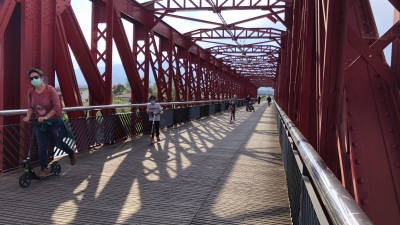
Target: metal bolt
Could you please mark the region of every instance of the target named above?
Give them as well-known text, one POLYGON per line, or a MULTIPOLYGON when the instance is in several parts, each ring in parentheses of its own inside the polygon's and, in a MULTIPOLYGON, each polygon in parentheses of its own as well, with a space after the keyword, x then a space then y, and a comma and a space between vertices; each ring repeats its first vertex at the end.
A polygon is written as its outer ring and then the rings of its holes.
POLYGON ((371 58, 372 58, 372 54, 369 54, 368 57, 371 58))

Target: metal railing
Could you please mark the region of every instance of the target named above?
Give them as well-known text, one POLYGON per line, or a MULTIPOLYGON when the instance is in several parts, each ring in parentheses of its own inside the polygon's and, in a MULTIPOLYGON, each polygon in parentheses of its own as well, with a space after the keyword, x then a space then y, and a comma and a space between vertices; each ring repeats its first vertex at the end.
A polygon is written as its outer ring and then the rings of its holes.
MULTIPOLYGON (((67 107, 63 109, 64 113, 82 111, 87 112, 95 110, 126 108, 131 108, 130 112, 107 115, 98 114, 94 115, 87 114, 86 116, 78 118, 69 118, 65 117, 65 122, 72 131, 75 137, 75 141, 67 140, 63 140, 72 148, 81 151, 105 144, 112 144, 118 142, 143 134, 149 133, 150 129, 148 114, 144 111, 146 104, 125 104, 123 105, 81 106, 79 107, 67 107)), ((0 117, 12 119, 0 126, 0 172, 9 170, 18 167, 26 156, 29 148, 29 139, 32 134, 32 124, 20 122, 20 116, 26 114, 27 110, 0 110, 0 117)), ((205 101, 175 102, 159 103, 164 106, 168 106, 161 117, 160 128, 172 126, 211 115, 228 109, 228 100, 209 100, 205 101)), ((55 147, 54 150, 54 157, 62 156, 64 153, 55 147)), ((238 107, 244 105, 244 101, 240 99, 238 102, 238 107)), ((35 153, 33 159, 38 158, 35 153)))
MULTIPOLYGON (((66 107, 62 108, 64 113, 71 112, 82 111, 101 110, 108 109, 129 108, 136 108, 143 107, 147 106, 147 103, 143 103, 139 104, 114 104, 106 105, 88 106, 66 107)), ((222 102, 226 102, 230 100, 205 100, 203 101, 198 101, 176 102, 163 102, 159 103, 160 105, 165 106, 178 106, 185 105, 187 106, 197 104, 208 104, 222 102)), ((15 109, 13 110, 0 110, 0 116, 5 116, 22 115, 27 113, 27 109, 15 109)), ((240 102, 244 99, 239 99, 240 102)))
POLYGON ((280 107, 276 104, 276 114, 284 164, 288 185, 289 198, 293 224, 329 224, 328 220, 335 225, 368 225, 372 223, 362 209, 358 206, 353 198, 341 184, 341 183, 331 171, 323 160, 280 107), (321 207, 318 195, 321 201, 322 205, 321 207), (328 215, 323 212, 326 211, 328 215))

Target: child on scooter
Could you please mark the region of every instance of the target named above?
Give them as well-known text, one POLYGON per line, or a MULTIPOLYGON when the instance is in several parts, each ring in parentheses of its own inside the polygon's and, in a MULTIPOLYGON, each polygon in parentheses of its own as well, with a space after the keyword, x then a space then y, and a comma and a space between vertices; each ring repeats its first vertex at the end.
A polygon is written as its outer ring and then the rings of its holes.
POLYGON ((146 110, 149 115, 149 119, 151 132, 150 136, 151 134, 150 140, 152 144, 154 141, 154 135, 156 132, 157 141, 160 141, 159 133, 160 115, 163 114, 162 108, 160 104, 158 103, 156 103, 156 97, 151 95, 149 99, 150 101, 147 106, 147 108, 146 110))

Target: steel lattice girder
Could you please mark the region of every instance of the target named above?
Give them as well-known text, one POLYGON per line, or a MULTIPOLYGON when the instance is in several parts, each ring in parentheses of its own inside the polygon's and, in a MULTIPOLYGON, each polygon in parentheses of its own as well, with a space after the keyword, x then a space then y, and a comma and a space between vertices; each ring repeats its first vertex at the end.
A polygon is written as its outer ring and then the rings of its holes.
MULTIPOLYGON (((378 35, 369 0, 355 0, 351 1, 341 0, 327 2, 322 0, 313 1, 295 0, 292 7, 285 12, 289 36, 283 38, 276 97, 279 103, 325 160, 330 168, 341 180, 344 185, 375 224, 397 224, 400 219, 400 201, 398 193, 400 193, 400 154, 399 147, 400 136, 399 129, 400 125, 399 66, 399 58, 398 31, 400 26, 398 22, 382 36, 378 35), (386 61, 382 50, 392 42, 392 64, 390 69, 386 61)), ((392 0, 391 3, 398 8, 399 2, 392 0)))
POLYGON ((265 61, 269 60, 271 61, 278 62, 277 59, 277 57, 275 57, 272 55, 267 55, 263 54, 265 55, 257 55, 253 56, 249 55, 243 56, 242 54, 241 56, 235 55, 231 55, 219 58, 224 62, 239 61, 250 61, 248 60, 257 61, 261 61, 259 60, 265 61))
POLYGON ((199 41, 208 43, 221 45, 208 49, 212 55, 225 58, 238 57, 233 54, 241 54, 242 56, 266 54, 265 56, 270 55, 279 58, 280 46, 276 52, 271 52, 260 46, 274 42, 281 46, 281 39, 286 36, 286 32, 275 29, 267 28, 251 28, 237 26, 240 24, 260 19, 267 18, 275 23, 279 21, 286 26, 286 22, 280 16, 286 11, 286 4, 291 4, 292 0, 278 1, 214 1, 209 0, 189 1, 184 0, 180 1, 158 0, 160 1, 150 1, 142 5, 150 10, 153 10, 155 15, 157 15, 159 19, 165 17, 171 17, 219 26, 215 28, 198 29, 188 32, 185 35, 191 38, 194 42, 199 41), (268 11, 268 13, 261 15, 249 18, 229 24, 225 21, 220 10, 244 10, 251 9, 262 9, 268 11), (173 14, 174 12, 183 11, 188 11, 191 10, 210 10, 217 14, 221 20, 221 22, 212 21, 185 16, 173 14), (253 45, 255 47, 245 46, 236 41, 239 39, 259 39, 264 40, 253 45), (235 47, 228 46, 222 42, 215 41, 219 39, 231 39, 236 43, 235 47))
POLYGON ((242 53, 242 52, 249 53, 259 53, 271 55, 275 54, 279 54, 280 48, 272 45, 247 45, 239 47, 240 46, 225 45, 223 46, 218 46, 212 47, 208 49, 213 54, 221 54, 242 53))
POLYGON ((263 87, 270 86, 275 86, 275 77, 260 76, 256 76, 252 75, 254 76, 246 76, 247 80, 248 79, 254 84, 258 86, 265 86, 263 87))
POLYGON ((270 0, 253 1, 247 2, 249 1, 229 1, 207 0, 201 0, 194 2, 190 0, 183 0, 179 1, 171 0, 163 0, 159 1, 150 1, 147 5, 153 4, 155 5, 154 10, 184 11, 199 10, 209 10, 213 11, 214 9, 213 5, 210 4, 210 2, 215 5, 216 11, 227 10, 240 10, 257 9, 266 10, 281 9, 285 8, 285 3, 289 3, 293 0, 279 0, 274 4, 270 4, 270 0))
POLYGON ((257 67, 266 68, 275 68, 273 69, 277 70, 277 64, 272 62, 273 63, 267 62, 259 62, 261 63, 253 62, 249 61, 250 62, 246 63, 248 61, 242 61, 244 62, 231 62, 225 63, 228 65, 232 67, 233 68, 239 67, 242 68, 253 68, 257 67))
POLYGON ((228 31, 222 28, 202 29, 196 30, 186 34, 186 35, 191 36, 194 40, 215 39, 267 39, 276 40, 276 41, 280 40, 284 32, 280 30, 272 28, 251 28, 233 27, 228 30, 231 31, 234 36, 232 37, 228 32, 228 31))

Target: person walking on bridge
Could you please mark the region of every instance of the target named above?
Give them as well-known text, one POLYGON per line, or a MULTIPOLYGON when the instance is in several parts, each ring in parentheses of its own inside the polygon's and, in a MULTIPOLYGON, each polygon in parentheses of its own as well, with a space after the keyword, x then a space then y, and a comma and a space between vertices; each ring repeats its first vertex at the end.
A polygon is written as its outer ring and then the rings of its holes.
POLYGON ((270 96, 267 97, 268 105, 269 107, 270 105, 272 100, 270 96))
POLYGON ((41 169, 39 176, 44 177, 49 173, 48 166, 48 144, 49 140, 57 147, 65 152, 69 155, 71 165, 76 164, 76 154, 67 144, 63 142, 63 138, 70 132, 65 126, 64 122, 62 119, 62 109, 59 97, 55 88, 49 85, 46 85, 44 81, 44 76, 42 71, 38 69, 30 69, 28 72, 28 76, 31 82, 32 88, 28 90, 28 110, 27 114, 23 119, 23 121, 28 122, 34 119, 34 135, 36 136, 41 169))
POLYGON ((231 116, 230 123, 233 123, 231 122, 235 121, 235 117, 236 105, 237 97, 235 94, 234 96, 229 103, 229 107, 231 112, 231 116))
POLYGON ((261 96, 258 96, 258 104, 260 104, 261 98, 261 96))
POLYGON ((247 95, 245 102, 246 100, 246 109, 247 113, 248 111, 253 112, 255 111, 252 100, 251 101, 250 95, 247 95))

